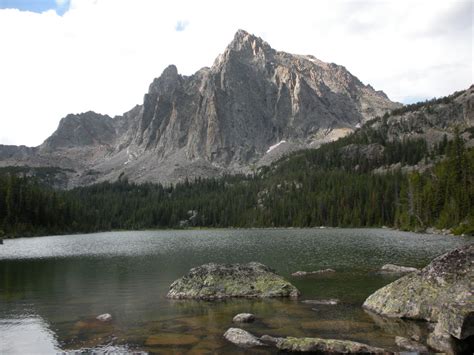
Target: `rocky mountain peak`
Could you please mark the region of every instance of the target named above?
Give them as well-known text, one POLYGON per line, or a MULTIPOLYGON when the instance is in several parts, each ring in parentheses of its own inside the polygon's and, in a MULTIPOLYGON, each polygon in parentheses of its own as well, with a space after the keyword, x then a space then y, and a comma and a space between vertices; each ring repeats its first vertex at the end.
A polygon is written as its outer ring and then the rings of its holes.
POLYGON ((77 114, 68 114, 66 117, 62 118, 56 131, 40 146, 41 150, 50 150, 73 147, 79 147, 95 145, 106 145, 112 143, 115 138, 115 129, 113 120, 110 116, 98 114, 89 110, 88 112, 77 114))
POLYGON ((205 68, 190 76, 181 76, 174 65, 168 66, 150 85, 142 104, 119 117, 112 118, 90 112, 78 115, 70 115, 63 119, 57 130, 40 148, 39 155, 30 154, 36 165, 59 164, 56 156, 67 158, 68 166, 81 172, 96 171, 95 175, 86 174, 78 184, 91 183, 93 178, 98 181, 113 180, 124 174, 132 181, 141 182, 148 181, 175 182, 186 177, 209 177, 223 174, 247 172, 251 165, 267 164, 290 151, 307 147, 316 147, 323 142, 333 140, 353 130, 358 124, 399 106, 360 81, 342 66, 323 62, 312 56, 296 55, 274 50, 262 39, 243 30, 238 30, 233 39, 211 68, 205 68))
POLYGON ((154 79, 154 80, 150 85, 149 90, 149 94, 155 94, 164 95, 169 93, 173 91, 179 85, 182 78, 178 73, 177 67, 174 65, 169 65, 162 73, 159 77, 154 79))
POLYGON ((271 56, 275 53, 275 50, 271 48, 269 44, 262 39, 241 29, 239 29, 234 36, 234 38, 231 42, 227 47, 223 55, 224 57, 228 57, 233 54, 237 54, 241 58, 263 58, 271 56))

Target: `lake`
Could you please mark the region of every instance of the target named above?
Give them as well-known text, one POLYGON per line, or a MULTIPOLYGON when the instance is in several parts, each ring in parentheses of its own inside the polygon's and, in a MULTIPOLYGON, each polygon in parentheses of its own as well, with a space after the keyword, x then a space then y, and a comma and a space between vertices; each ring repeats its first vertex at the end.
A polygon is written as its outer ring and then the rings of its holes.
MULTIPOLYGON (((0 247, 0 354, 49 354, 61 351, 135 351, 178 354, 239 353, 247 352, 226 342, 221 336, 232 324, 233 315, 242 312, 255 313, 256 322, 241 327, 257 335, 290 336, 309 336, 355 340, 397 351, 394 336, 418 334, 426 338, 426 324, 420 322, 390 321, 365 312, 360 305, 372 292, 398 277, 376 273, 385 262, 422 268, 435 256, 474 240, 471 238, 407 233, 384 229, 329 229, 236 229, 115 232, 6 240, 0 247), (171 283, 193 267, 209 262, 224 263, 258 261, 273 268, 300 289, 302 296, 299 300, 234 300, 214 302, 167 300, 165 296, 171 283), (299 278, 291 277, 291 273, 299 270, 312 271, 326 268, 336 269, 335 273, 299 278), (339 305, 309 305, 300 302, 305 299, 322 299, 335 298, 340 300, 339 305), (95 320, 96 315, 110 312, 113 321, 105 324, 95 320)), ((270 349, 262 349, 251 353, 271 353, 270 349)))

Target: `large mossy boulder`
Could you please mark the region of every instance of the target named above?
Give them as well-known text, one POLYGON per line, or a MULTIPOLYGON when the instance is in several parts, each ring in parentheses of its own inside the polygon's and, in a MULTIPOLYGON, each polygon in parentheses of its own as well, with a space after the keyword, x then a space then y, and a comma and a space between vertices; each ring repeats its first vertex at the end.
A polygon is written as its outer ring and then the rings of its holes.
POLYGON ((363 307, 378 314, 389 317, 404 318, 437 322, 436 331, 432 333, 430 345, 438 350, 455 353, 455 348, 449 350, 447 344, 457 344, 456 348, 462 348, 464 343, 472 343, 474 332, 474 243, 454 250, 435 258, 431 263, 421 270, 407 275, 380 289, 365 300, 363 307))
POLYGON ((437 322, 441 311, 447 307, 459 304, 474 307, 472 296, 472 285, 474 277, 474 269, 473 265, 474 255, 474 243, 454 250, 438 257, 422 270, 405 276, 380 289, 368 297, 363 305, 366 309, 385 316, 425 320, 433 322, 437 322))
POLYGON ((287 297, 298 297, 300 293, 293 285, 277 274, 270 268, 260 263, 254 262, 246 264, 218 264, 212 263, 201 265, 190 270, 188 274, 177 280, 171 284, 167 297, 174 299, 196 299, 211 300, 235 297, 250 298, 287 297))

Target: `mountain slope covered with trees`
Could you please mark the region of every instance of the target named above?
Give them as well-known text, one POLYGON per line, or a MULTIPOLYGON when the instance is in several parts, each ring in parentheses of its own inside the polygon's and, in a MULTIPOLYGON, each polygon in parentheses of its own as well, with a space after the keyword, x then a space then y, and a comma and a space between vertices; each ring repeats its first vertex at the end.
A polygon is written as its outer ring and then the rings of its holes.
POLYGON ((8 236, 22 236, 42 234, 87 232, 124 229, 199 227, 296 227, 332 226, 345 227, 388 226, 409 230, 423 230, 429 227, 448 228, 457 233, 474 233, 474 149, 467 147, 474 137, 473 128, 454 119, 451 123, 437 120, 436 112, 452 112, 451 104, 462 92, 449 97, 406 107, 369 122, 353 134, 318 148, 296 152, 269 166, 260 168, 251 175, 225 176, 221 178, 188 180, 174 185, 129 183, 123 176, 115 182, 106 182, 67 191, 54 189, 45 184, 50 175, 29 177, 20 169, 3 169, 0 173, 0 229, 8 236), (422 114, 426 117, 423 130, 428 127, 430 134, 412 134, 421 131, 416 127, 422 114), (446 132, 441 136, 430 133, 437 130, 446 132), (415 122, 406 119, 406 114, 416 118, 415 122))

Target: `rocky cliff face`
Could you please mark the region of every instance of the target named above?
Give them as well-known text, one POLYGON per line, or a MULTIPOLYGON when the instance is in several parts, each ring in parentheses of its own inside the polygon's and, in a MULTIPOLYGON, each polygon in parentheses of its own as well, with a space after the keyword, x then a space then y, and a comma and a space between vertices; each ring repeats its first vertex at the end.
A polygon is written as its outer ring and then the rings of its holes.
POLYGON ((223 173, 247 172, 250 165, 270 162, 275 157, 297 148, 312 147, 350 132, 362 122, 401 106, 390 101, 384 93, 362 83, 342 66, 321 61, 312 56, 294 55, 274 50, 263 40, 239 29, 232 41, 210 68, 203 68, 190 77, 180 75, 176 67, 172 65, 165 69, 161 76, 153 81, 142 103, 122 116, 113 118, 89 112, 78 115, 69 115, 62 119, 57 131, 40 146, 27 152, 13 147, 0 147, 0 165, 25 164, 36 166, 60 166, 75 169, 72 185, 112 179, 124 174, 134 181, 152 181, 173 182, 184 177, 213 176, 223 173), (11 151, 6 159, 5 149, 11 151))
MULTIPOLYGON (((395 110, 389 117, 376 120, 370 124, 374 129, 385 132, 389 140, 396 140, 422 138, 426 139, 428 144, 432 145, 442 140, 445 134, 449 140, 453 137, 453 133, 456 128, 462 133, 465 130, 474 126, 474 85, 464 91, 457 92, 447 97, 413 105, 410 105, 399 110, 395 110)), ((469 146, 474 146, 474 140, 467 131, 462 135, 468 147, 469 146)))

